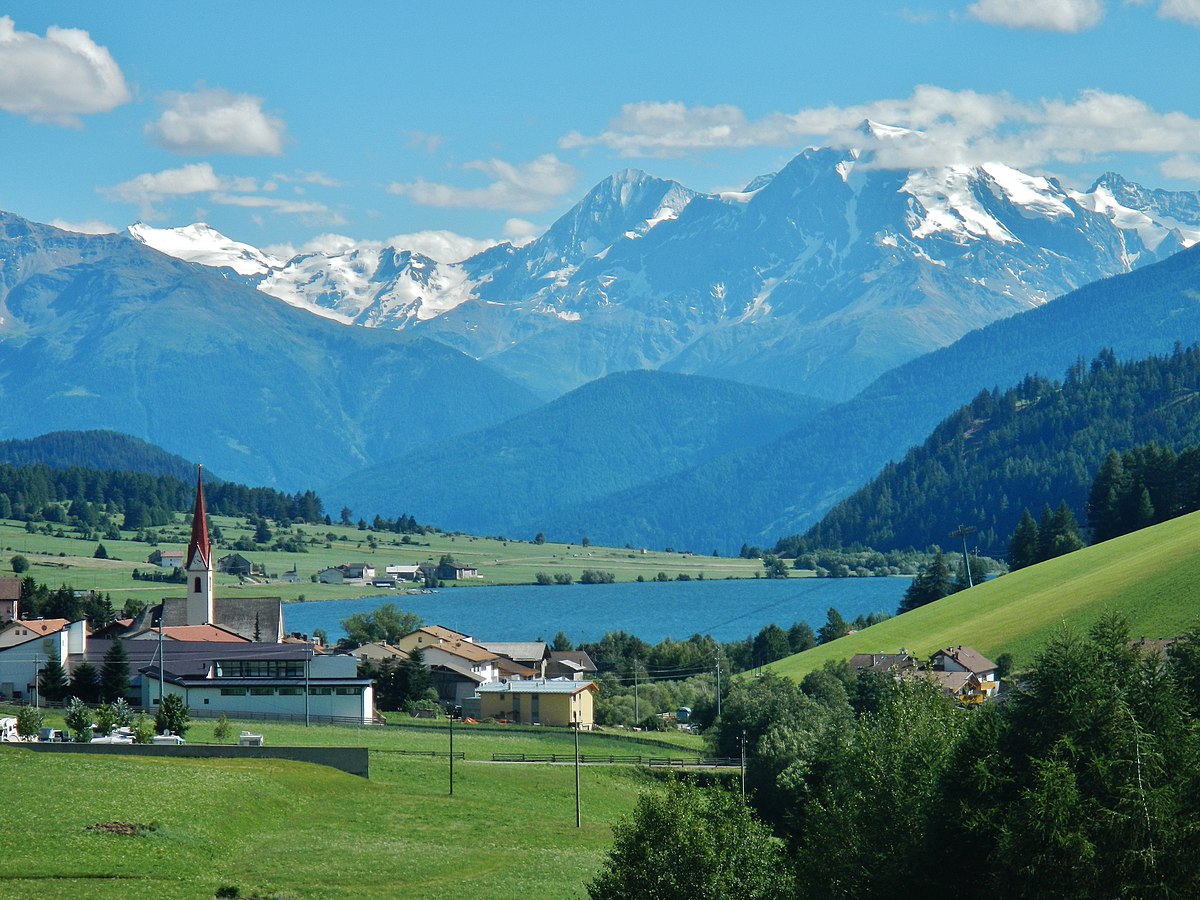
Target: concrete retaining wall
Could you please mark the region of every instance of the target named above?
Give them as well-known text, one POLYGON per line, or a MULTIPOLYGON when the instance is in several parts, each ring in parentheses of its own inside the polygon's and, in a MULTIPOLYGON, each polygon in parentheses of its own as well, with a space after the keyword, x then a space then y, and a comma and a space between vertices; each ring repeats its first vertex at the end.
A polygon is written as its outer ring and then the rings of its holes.
POLYGON ((257 759, 283 759, 310 763, 332 767, 356 776, 369 778, 368 750, 364 748, 330 747, 249 747, 202 744, 188 744, 172 746, 39 742, 35 743, 7 745, 42 752, 51 752, 185 758, 257 759))

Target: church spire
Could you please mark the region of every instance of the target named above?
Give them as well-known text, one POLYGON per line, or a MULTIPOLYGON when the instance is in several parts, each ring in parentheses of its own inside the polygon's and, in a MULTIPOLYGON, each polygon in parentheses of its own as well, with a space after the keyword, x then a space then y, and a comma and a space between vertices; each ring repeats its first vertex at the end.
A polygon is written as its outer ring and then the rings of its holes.
POLYGON ((202 478, 202 466, 198 466, 196 497, 191 536, 185 561, 185 568, 191 571, 195 559, 199 556, 200 565, 205 568, 211 568, 211 547, 208 532, 202 478))

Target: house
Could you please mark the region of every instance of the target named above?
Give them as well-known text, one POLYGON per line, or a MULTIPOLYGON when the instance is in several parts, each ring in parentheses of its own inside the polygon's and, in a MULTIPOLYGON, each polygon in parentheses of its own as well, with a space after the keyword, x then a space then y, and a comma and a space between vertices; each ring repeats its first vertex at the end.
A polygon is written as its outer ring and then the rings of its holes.
POLYGON ((466 641, 445 641, 421 648, 424 665, 430 671, 432 684, 440 700, 457 705, 474 695, 478 686, 496 681, 501 677, 501 659, 499 655, 476 644, 466 641))
POLYGON ((546 667, 550 658, 550 650, 544 641, 528 641, 526 642, 485 642, 483 646, 533 672, 536 676, 545 677, 546 673, 546 667))
POLYGON ((417 629, 402 637, 395 642, 396 646, 410 652, 415 649, 421 649, 447 642, 464 642, 473 643, 474 639, 466 635, 439 625, 428 625, 417 629))
POLYGON ((160 550, 156 549, 149 556, 147 561, 152 564, 167 569, 182 568, 184 563, 185 555, 184 551, 170 550, 160 550))
POLYGON ((935 676, 944 681, 937 673, 968 673, 975 676, 979 690, 984 698, 992 696, 997 692, 999 684, 996 675, 996 664, 971 647, 958 646, 945 649, 934 654, 931 660, 931 666, 935 676))
POLYGON ((192 625, 145 628, 122 636, 126 640, 158 640, 160 629, 164 640, 175 641, 194 642, 247 643, 250 639, 226 628, 217 625, 208 624, 204 625, 192 625))
POLYGON ((594 699, 599 687, 593 682, 564 679, 531 679, 512 681, 500 681, 480 685, 477 691, 480 702, 480 715, 485 718, 504 719, 515 722, 580 728, 589 731, 594 725, 594 699))
POLYGON ((397 581, 417 582, 425 580, 424 579, 419 565, 387 565, 385 568, 385 574, 397 581))
POLYGON ((244 577, 252 574, 254 567, 250 561, 239 553, 232 553, 222 557, 218 560, 217 567, 217 571, 231 575, 244 577))
POLYGON ((301 580, 295 564, 292 569, 282 574, 282 580, 287 583, 299 583, 301 580))
POLYGON ((850 667, 860 674, 867 673, 887 674, 896 677, 903 677, 917 671, 921 668, 920 661, 909 655, 907 651, 902 648, 898 653, 859 653, 852 656, 849 661, 850 667))
POLYGON ((50 659, 56 656, 66 666, 72 654, 82 652, 87 640, 87 623, 85 619, 77 622, 56 619, 52 620, 15 621, 0 631, 0 689, 0 696, 15 699, 33 699, 36 695, 39 674, 50 659))
POLYGON ((318 573, 318 578, 322 583, 333 584, 351 584, 364 585, 374 579, 376 573, 374 567, 364 563, 355 563, 353 564, 346 564, 322 570, 318 573))
POLYGON ((0 577, 0 624, 18 619, 18 608, 21 595, 21 579, 16 577, 0 577))
POLYGON ((436 578, 443 581, 452 580, 460 580, 484 577, 473 567, 458 563, 441 563, 436 567, 435 574, 436 578))
MULTIPOLYGON (((142 706, 153 707, 159 702, 159 693, 180 695, 195 715, 279 716, 329 718, 367 723, 374 721, 373 685, 371 679, 358 677, 356 658, 347 654, 317 654, 310 643, 221 643, 181 642, 163 647, 163 659, 156 658, 157 642, 130 642, 126 650, 137 673, 136 684, 142 706)), ((94 649, 101 659, 105 646, 94 649)))
POLYGON ((401 661, 411 658, 409 653, 391 644, 382 641, 378 641, 365 644, 348 652, 360 660, 368 660, 372 662, 401 661))
POLYGON ((567 678, 578 681, 595 675, 598 669, 585 651, 550 651, 549 660, 545 672, 546 677, 555 678, 567 678))

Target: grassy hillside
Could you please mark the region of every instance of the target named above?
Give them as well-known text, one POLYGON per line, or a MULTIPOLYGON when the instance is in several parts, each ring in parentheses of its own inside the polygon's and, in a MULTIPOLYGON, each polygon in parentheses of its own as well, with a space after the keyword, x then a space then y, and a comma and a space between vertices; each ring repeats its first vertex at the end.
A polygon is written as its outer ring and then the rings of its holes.
MULTIPOLYGON (((574 770, 570 765, 507 765, 490 763, 490 752, 570 752, 570 735, 504 735, 456 733, 456 750, 466 750, 467 760, 456 764, 454 797, 447 796, 447 762, 386 752, 401 749, 445 749, 445 735, 424 730, 324 728, 305 729, 265 724, 256 727, 273 743, 321 743, 372 747, 370 781, 316 765, 278 761, 58 756, 2 746, 0 764, 13 786, 0 813, 0 833, 22 834, 22 862, 0 872, 0 897, 212 897, 220 887, 237 887, 241 896, 286 897, 580 897, 611 842, 611 823, 632 809, 638 794, 654 781, 633 769, 585 766, 581 772, 582 828, 575 829, 574 770), (137 836, 90 830, 89 826, 114 822, 153 825, 137 836)), ((594 739, 597 752, 668 754, 670 750, 621 745, 600 736, 582 735, 581 752, 594 739)), ((206 738, 199 723, 188 738, 206 738)))
POLYGON ((814 649, 773 663, 770 667, 795 679, 833 659, 844 659, 858 652, 895 652, 902 647, 922 657, 951 645, 971 645, 993 659, 1002 652, 1012 653, 1018 666, 1028 663, 1054 630, 1065 625, 1084 630, 1107 611, 1120 611, 1131 619, 1133 635, 1151 638, 1174 636, 1200 619, 1200 605, 1195 602, 1195 587, 1200 581, 1200 513, 1196 513, 1015 572, 814 649))
MULTIPOLYGON (((388 532, 377 533, 339 525, 297 525, 290 532, 301 534, 307 552, 243 551, 243 555, 275 576, 268 585, 243 584, 235 577, 217 574, 216 590, 219 597, 249 590, 294 600, 338 599, 399 592, 358 586, 312 583, 311 577, 322 569, 344 563, 371 562, 381 573, 387 564, 407 565, 437 561, 446 553, 463 563, 477 567, 485 577, 463 585, 532 584, 538 571, 571 574, 577 582, 585 568, 613 573, 618 581, 652 580, 661 571, 673 578, 680 573, 708 579, 751 578, 764 570, 759 560, 702 556, 673 552, 520 541, 445 534, 411 535, 409 544, 402 543, 402 536, 388 532), (302 579, 297 583, 285 583, 277 578, 294 567, 302 579)), ((120 607, 128 596, 155 603, 163 596, 182 592, 182 586, 133 580, 132 570, 153 571, 146 559, 155 548, 185 550, 190 530, 190 516, 177 515, 174 525, 156 529, 159 539, 157 546, 132 540, 102 541, 110 559, 93 559, 96 543, 74 537, 27 533, 24 522, 0 520, 0 575, 11 574, 11 556, 22 554, 32 563, 28 574, 53 588, 65 583, 77 589, 92 589, 111 593, 114 606, 120 607)), ((219 527, 225 544, 254 533, 244 519, 211 515, 210 524, 219 527)), ((214 559, 232 552, 214 543, 214 559)))

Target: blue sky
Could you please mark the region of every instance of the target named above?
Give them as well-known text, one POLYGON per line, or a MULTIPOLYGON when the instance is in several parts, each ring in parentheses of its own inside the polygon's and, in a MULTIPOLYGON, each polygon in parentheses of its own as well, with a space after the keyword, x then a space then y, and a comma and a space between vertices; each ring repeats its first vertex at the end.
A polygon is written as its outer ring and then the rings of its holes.
POLYGON ((491 241, 528 239, 568 209, 589 187, 616 170, 634 166, 703 191, 739 188, 758 174, 774 171, 807 145, 854 145, 854 126, 865 117, 922 132, 891 150, 897 166, 1001 161, 1081 187, 1110 168, 1151 187, 1200 189, 1200 0, 966 0, 956 3, 850 3, 835 12, 828 4, 780 2, 438 3, 64 3, 39 0, 0 7, 0 209, 84 231, 121 227, 139 220, 161 227, 205 221, 232 238, 275 250, 333 246, 343 236, 359 242, 399 242, 447 261, 491 241))

